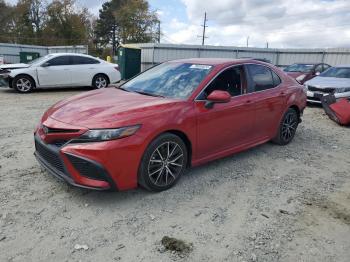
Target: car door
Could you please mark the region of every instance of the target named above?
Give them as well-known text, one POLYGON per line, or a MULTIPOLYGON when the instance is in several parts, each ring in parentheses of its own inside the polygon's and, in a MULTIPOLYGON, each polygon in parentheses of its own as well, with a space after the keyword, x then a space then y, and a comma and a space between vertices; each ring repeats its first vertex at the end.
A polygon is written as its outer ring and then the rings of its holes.
POLYGON ((88 57, 76 55, 77 56, 72 56, 72 82, 74 86, 89 86, 92 84, 92 80, 98 70, 98 67, 100 63, 98 60, 88 57))
POLYGON ((254 129, 255 131, 253 137, 258 140, 268 139, 275 135, 278 126, 284 110, 288 93, 288 90, 285 89, 279 76, 267 66, 254 64, 246 65, 248 76, 248 91, 252 96, 252 101, 254 101, 256 113, 255 112, 254 129))
POLYGON ((202 92, 197 98, 195 104, 195 108, 197 124, 197 153, 196 157, 199 159, 209 158, 216 154, 220 154, 226 150, 229 150, 249 142, 252 131, 254 115, 254 106, 251 102, 249 95, 244 95, 245 91, 246 81, 243 66, 235 66, 225 70, 216 77, 202 92), (207 96, 214 90, 221 90, 228 91, 232 97, 230 102, 221 104, 216 104, 211 108, 206 108, 205 104, 207 96))
POLYGON ((71 65, 71 61, 70 56, 63 55, 65 56, 60 56, 53 58, 37 68, 38 79, 40 86, 47 87, 70 86, 72 83, 71 65))

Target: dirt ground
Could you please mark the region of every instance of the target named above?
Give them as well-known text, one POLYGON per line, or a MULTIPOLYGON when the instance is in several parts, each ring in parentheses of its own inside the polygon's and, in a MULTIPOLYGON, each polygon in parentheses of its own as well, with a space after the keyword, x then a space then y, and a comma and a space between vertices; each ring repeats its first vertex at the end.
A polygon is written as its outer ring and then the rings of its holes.
POLYGON ((97 192, 73 188, 42 171, 33 155, 33 130, 44 110, 57 101, 86 90, 65 90, 41 91, 26 95, 20 95, 8 89, 0 89, 0 261, 200 261, 294 261, 316 262, 325 261, 348 262, 350 256, 350 130, 331 122, 319 107, 308 107, 293 143, 283 148, 269 143, 248 151, 189 170, 177 185, 169 191, 156 194, 139 189, 126 192, 97 192), (187 243, 191 250, 183 254, 167 250, 160 244, 164 236, 174 237, 187 243))

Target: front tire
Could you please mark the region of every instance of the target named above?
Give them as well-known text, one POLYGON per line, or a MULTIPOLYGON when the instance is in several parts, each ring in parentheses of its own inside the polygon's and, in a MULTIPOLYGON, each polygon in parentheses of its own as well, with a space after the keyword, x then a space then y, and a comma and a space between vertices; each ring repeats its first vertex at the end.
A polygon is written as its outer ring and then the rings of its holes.
POLYGON ((287 112, 285 114, 280 124, 277 136, 273 139, 273 142, 280 145, 286 145, 290 143, 293 139, 295 135, 297 128, 299 124, 299 118, 298 114, 295 109, 291 108, 289 108, 287 112))
POLYGON ((109 84, 109 80, 108 77, 102 74, 100 74, 96 75, 93 79, 92 84, 93 88, 98 89, 106 88, 109 84))
POLYGON ((16 76, 12 81, 12 86, 17 92, 22 93, 30 93, 34 88, 35 84, 33 80, 28 76, 24 75, 18 75, 20 76, 16 76))
POLYGON ((175 185, 185 171, 187 166, 188 153, 186 146, 182 140, 182 139, 175 135, 170 133, 166 133, 153 140, 146 150, 141 161, 138 176, 139 184, 146 189, 150 191, 157 192, 163 191, 168 189, 175 185))

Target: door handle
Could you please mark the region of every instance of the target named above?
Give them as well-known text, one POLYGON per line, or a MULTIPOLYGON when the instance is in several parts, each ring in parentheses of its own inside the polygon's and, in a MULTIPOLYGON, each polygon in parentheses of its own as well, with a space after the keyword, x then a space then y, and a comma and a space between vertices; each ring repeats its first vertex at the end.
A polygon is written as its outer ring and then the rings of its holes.
POLYGON ((252 102, 252 100, 246 100, 246 104, 251 104, 252 102))
POLYGON ((283 91, 279 94, 282 96, 286 96, 287 95, 286 92, 283 91))

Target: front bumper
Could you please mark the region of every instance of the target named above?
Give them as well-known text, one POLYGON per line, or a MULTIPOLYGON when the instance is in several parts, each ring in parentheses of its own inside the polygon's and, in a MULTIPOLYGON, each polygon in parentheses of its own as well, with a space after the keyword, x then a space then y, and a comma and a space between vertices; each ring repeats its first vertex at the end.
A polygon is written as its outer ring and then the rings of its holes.
MULTIPOLYGON (((316 103, 321 104, 322 98, 324 96, 330 95, 328 94, 330 93, 323 92, 311 91, 307 91, 307 101, 311 103, 316 103)), ((343 98, 349 98, 350 96, 350 92, 346 92, 342 93, 334 93, 334 95, 336 99, 343 98)))
POLYGON ((61 148, 52 144, 47 144, 42 141, 39 136, 35 135, 35 151, 34 155, 43 168, 47 170, 52 175, 66 182, 71 185, 78 187, 97 190, 117 190, 116 186, 113 180, 103 166, 95 161, 73 154, 61 151, 61 148))
POLYGON ((9 87, 10 85, 9 80, 11 79, 8 77, 0 74, 0 87, 9 87))

